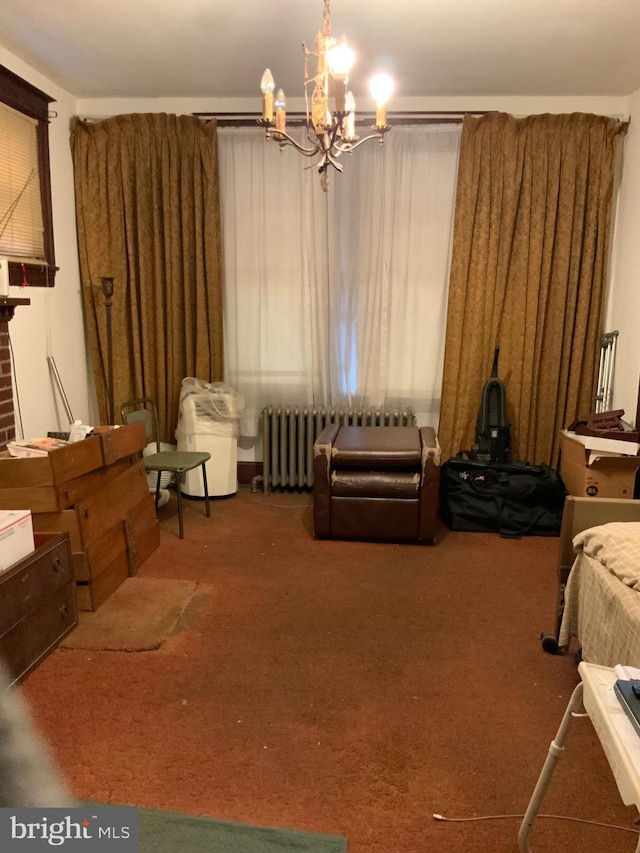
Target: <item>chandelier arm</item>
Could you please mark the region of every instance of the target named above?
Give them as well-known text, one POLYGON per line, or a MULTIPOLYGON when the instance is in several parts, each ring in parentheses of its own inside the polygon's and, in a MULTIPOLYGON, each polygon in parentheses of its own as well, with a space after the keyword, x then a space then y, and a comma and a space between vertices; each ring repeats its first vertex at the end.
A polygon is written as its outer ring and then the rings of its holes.
POLYGON ((369 140, 377 140, 382 144, 384 140, 383 135, 384 131, 378 132, 359 139, 355 142, 351 143, 346 143, 344 146, 337 143, 333 146, 342 153, 350 153, 369 140))
POLYGON ((322 137, 317 140, 323 155, 319 165, 319 172, 325 172, 330 164, 338 171, 343 172, 343 166, 338 163, 336 158, 340 156, 341 152, 337 146, 335 141, 339 128, 339 124, 335 123, 330 129, 326 129, 322 137))
POLYGON ((337 171, 342 172, 343 168, 342 164, 338 163, 332 153, 331 149, 325 149, 322 157, 318 164, 318 172, 322 174, 327 172, 329 165, 333 166, 337 171))
POLYGON ((271 139, 277 142, 281 145, 290 144, 303 155, 308 157, 313 156, 323 149, 317 141, 311 149, 304 147, 285 132, 281 131, 271 131, 268 135, 271 139))
POLYGON ((329 142, 327 146, 329 150, 339 146, 336 140, 343 126, 344 113, 336 112, 334 115, 334 120, 329 133, 329 142))

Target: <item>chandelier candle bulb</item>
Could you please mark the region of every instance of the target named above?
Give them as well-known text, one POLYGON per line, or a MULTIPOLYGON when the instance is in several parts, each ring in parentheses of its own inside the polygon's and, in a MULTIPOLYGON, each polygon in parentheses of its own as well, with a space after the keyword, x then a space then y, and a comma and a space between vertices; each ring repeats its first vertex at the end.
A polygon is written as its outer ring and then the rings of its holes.
POLYGON ((275 86, 273 77, 269 69, 267 68, 264 73, 261 82, 261 89, 263 93, 263 119, 267 121, 273 121, 273 93, 275 86))
POLYGON ((336 80, 347 81, 349 72, 355 61, 355 52, 349 47, 345 35, 339 42, 328 51, 329 70, 336 80))
POLYGON ((377 105, 376 114, 376 127, 380 128, 386 126, 386 105, 393 91, 393 82, 387 74, 381 73, 374 76, 370 82, 370 91, 377 105))
POLYGON ((336 82, 335 91, 335 108, 336 112, 345 112, 345 101, 347 86, 349 72, 355 60, 355 54, 353 50, 349 48, 346 40, 346 36, 343 36, 340 42, 329 50, 327 55, 330 72, 336 82))
POLYGON ((346 96, 345 107, 347 114, 345 121, 345 138, 349 140, 355 139, 355 100, 351 91, 349 91, 346 96))
POLYGON ((286 127, 286 114, 285 109, 286 105, 285 96, 283 90, 279 88, 275 101, 275 117, 276 129, 284 134, 286 127))

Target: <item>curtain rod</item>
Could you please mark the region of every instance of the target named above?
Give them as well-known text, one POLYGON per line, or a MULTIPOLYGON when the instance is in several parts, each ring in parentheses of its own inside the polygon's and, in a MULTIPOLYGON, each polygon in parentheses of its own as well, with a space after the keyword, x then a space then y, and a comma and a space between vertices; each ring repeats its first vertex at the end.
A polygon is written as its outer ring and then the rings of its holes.
MULTIPOLYGON (((492 110, 444 111, 387 111, 387 116, 390 120, 407 124, 462 124, 465 115, 474 116, 483 116, 498 111, 492 110)), ((216 119, 218 126, 225 127, 255 125, 258 119, 262 118, 262 113, 231 112, 193 112, 192 116, 203 119, 216 119)), ((309 119, 304 111, 287 112, 287 120, 294 124, 304 124, 309 119)), ((362 125, 368 124, 375 119, 375 112, 360 111, 355 124, 362 125)), ((612 115, 607 117, 618 120, 626 132, 630 123, 630 115, 612 115)))
MULTIPOLYGON (((461 123, 465 115, 482 116, 489 111, 477 111, 391 111, 387 110, 387 118, 408 123, 461 123)), ((215 118, 219 126, 237 126, 245 124, 255 124, 258 119, 262 118, 262 113, 231 112, 195 112, 191 114, 195 117, 205 119, 211 119, 215 118)), ((366 124, 375 119, 376 111, 359 111, 356 124, 366 124)), ((303 111, 292 111, 287 113, 287 121, 298 122, 306 122, 307 114, 303 111)))
MULTIPOLYGON (((441 111, 387 111, 387 117, 406 124, 461 124, 465 115, 476 116, 481 116, 500 111, 495 110, 441 111)), ((233 126, 255 125, 258 119, 262 118, 262 113, 230 112, 192 112, 191 116, 202 119, 215 119, 220 127, 233 126)), ((302 111, 287 112, 287 120, 293 123, 305 124, 308 116, 302 111)), ((368 124, 375 119, 375 112, 359 111, 356 123, 360 125, 368 124)), ((87 122, 100 122, 114 117, 110 115, 97 116, 81 115, 77 118, 87 122)), ((632 118, 628 115, 609 115, 608 117, 619 121, 626 132, 632 118)))

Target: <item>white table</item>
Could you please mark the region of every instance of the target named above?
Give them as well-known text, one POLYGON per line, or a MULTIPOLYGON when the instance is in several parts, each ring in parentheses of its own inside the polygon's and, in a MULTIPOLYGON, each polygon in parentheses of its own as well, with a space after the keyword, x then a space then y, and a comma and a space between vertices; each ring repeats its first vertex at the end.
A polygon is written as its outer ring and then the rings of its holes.
MULTIPOLYGON (((571 696, 556 736, 550 745, 548 755, 537 782, 519 831, 518 838, 520 853, 529 853, 528 836, 537 816, 542 799, 550 781, 556 763, 563 750, 568 728, 573 717, 580 714, 581 705, 589 718, 597 734, 614 776, 622 800, 625 805, 635 805, 640 812, 640 738, 618 701, 612 689, 617 678, 613 669, 583 662, 578 667, 581 679, 571 696)), ((635 851, 640 853, 640 836, 635 851)))

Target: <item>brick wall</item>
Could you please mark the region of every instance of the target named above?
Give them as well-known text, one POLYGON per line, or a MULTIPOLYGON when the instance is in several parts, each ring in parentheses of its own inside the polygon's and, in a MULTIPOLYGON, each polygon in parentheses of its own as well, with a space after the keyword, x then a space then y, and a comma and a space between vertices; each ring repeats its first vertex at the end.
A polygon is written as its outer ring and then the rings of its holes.
POLYGON ((10 351, 8 327, 8 322, 0 320, 0 451, 6 447, 7 442, 15 438, 15 428, 10 351))

